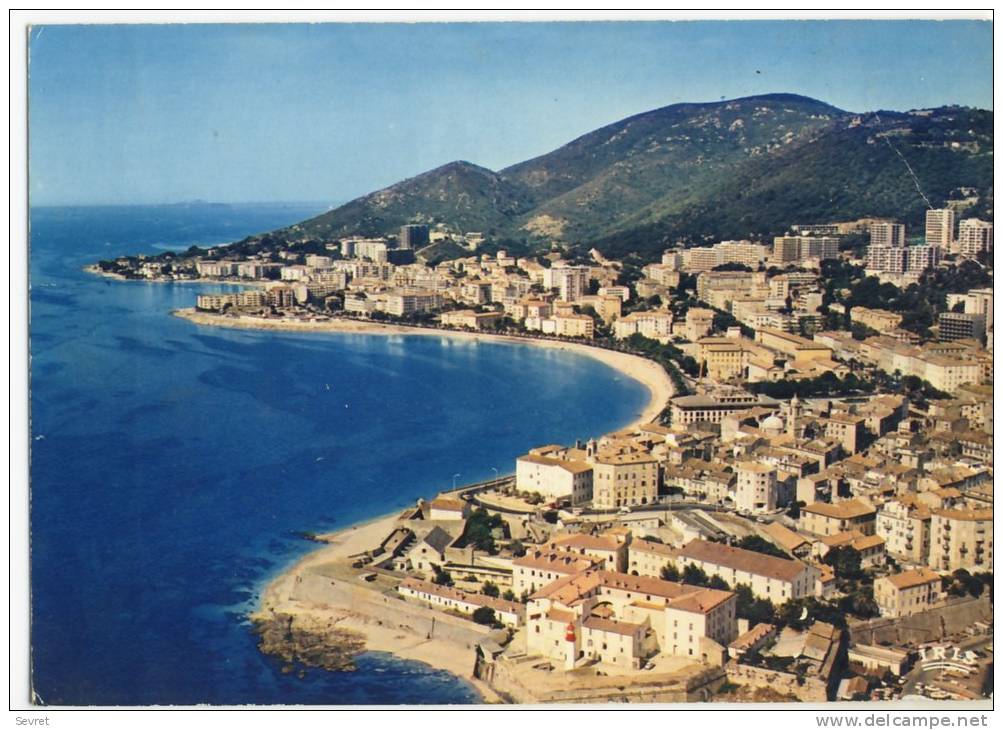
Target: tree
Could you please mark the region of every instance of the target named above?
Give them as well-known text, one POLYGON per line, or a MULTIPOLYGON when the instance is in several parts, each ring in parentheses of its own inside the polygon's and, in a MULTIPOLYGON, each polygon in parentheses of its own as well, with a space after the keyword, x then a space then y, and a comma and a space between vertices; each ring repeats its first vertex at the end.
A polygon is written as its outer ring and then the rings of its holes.
POLYGON ((502 594, 502 598, 507 601, 516 601, 517 597, 511 589, 506 589, 502 594))
POLYGON ((714 589, 727 591, 730 590, 729 584, 719 576, 715 575, 708 580, 707 587, 714 589))
POLYGON ((801 630, 817 620, 832 624, 839 628, 846 628, 846 611, 837 605, 820 601, 813 597, 788 601, 775 609, 775 622, 784 625, 801 630))
POLYGON ((863 575, 860 554, 850 546, 840 546, 830 550, 823 559, 824 563, 832 567, 837 578, 849 580, 859 580, 863 575))
POLYGON ((510 543, 510 549, 515 557, 523 557, 526 553, 526 549, 524 545, 521 541, 517 539, 510 543))
POLYGON ((661 571, 661 578, 668 581, 677 582, 680 580, 680 574, 675 565, 670 564, 663 567, 661 571))
MULTIPOLYGON (((992 588, 992 574, 988 573, 972 574, 964 569, 958 569, 948 578, 944 578, 944 585, 946 590, 950 595, 959 596, 969 595, 977 598, 982 595, 986 587, 992 588)), ((993 595, 990 591, 990 601, 993 595)))
POLYGON ((870 586, 860 588, 844 596, 839 600, 837 605, 842 612, 851 614, 859 618, 864 619, 873 618, 879 616, 879 609, 873 597, 873 590, 870 586))
POLYGON ((436 569, 434 581, 437 585, 452 586, 453 584, 453 580, 449 572, 441 569, 436 569))
POLYGON ((500 591, 497 585, 490 581, 486 581, 482 586, 481 592, 485 595, 496 598, 499 597, 500 591))
POLYGON ((746 584, 740 584, 735 586, 736 600, 736 616, 748 620, 750 626, 762 623, 771 623, 774 618, 775 609, 772 603, 767 599, 757 599, 752 592, 751 587, 746 584))
POLYGON ((475 609, 472 616, 474 621, 479 624, 486 625, 495 625, 497 621, 494 610, 491 608, 486 606, 482 606, 475 609))
POLYGON ((748 535, 739 540, 736 547, 784 559, 790 559, 787 553, 781 550, 774 544, 757 535, 748 535))
POLYGON ((498 514, 492 515, 483 508, 477 508, 467 520, 464 532, 465 543, 473 545, 476 549, 495 554, 497 550, 492 532, 497 529, 504 531, 505 525, 504 521, 498 514))
POLYGON ((691 585, 702 586, 706 586, 708 582, 708 577, 704 570, 693 564, 687 564, 684 568, 682 575, 682 582, 691 585))

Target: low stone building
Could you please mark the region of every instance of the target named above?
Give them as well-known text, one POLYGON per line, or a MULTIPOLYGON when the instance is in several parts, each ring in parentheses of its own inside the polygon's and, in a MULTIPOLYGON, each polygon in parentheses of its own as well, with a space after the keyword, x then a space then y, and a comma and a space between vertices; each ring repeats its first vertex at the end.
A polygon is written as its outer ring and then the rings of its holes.
POLYGON ((495 618, 504 625, 518 627, 525 621, 525 607, 519 603, 485 595, 472 593, 454 588, 412 578, 408 578, 397 586, 397 592, 403 597, 421 602, 433 607, 471 615, 479 608, 486 607, 494 611, 495 618))
POLYGON ((433 500, 429 504, 429 519, 434 521, 437 520, 463 520, 470 516, 471 510, 470 502, 457 498, 440 496, 433 500))

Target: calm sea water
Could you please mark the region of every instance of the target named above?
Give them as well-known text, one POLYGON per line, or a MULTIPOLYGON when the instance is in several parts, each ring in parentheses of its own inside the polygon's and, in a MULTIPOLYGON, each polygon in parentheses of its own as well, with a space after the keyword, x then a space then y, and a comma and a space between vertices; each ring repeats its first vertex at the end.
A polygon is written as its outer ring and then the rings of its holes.
POLYGON ((101 257, 223 242, 287 224, 318 212, 317 206, 46 208, 31 211, 31 560, 33 687, 48 704, 254 704, 469 703, 477 699, 469 684, 449 674, 374 652, 361 656, 357 673, 308 670, 304 678, 282 674, 277 663, 259 653, 245 618, 268 579, 316 546, 296 536, 299 531, 327 531, 404 507, 449 485, 457 472, 461 483, 511 471, 516 456, 539 442, 570 442, 619 427, 644 408, 646 389, 589 358, 517 345, 461 342, 431 337, 259 333, 198 327, 168 315, 175 308, 194 305, 195 293, 224 286, 114 282, 86 274, 79 268, 101 257))

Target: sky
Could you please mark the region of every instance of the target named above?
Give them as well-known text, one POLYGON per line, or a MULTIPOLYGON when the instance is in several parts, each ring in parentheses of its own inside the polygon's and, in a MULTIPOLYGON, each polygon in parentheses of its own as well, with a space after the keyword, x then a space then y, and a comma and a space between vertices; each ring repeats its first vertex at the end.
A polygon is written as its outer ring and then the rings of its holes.
POLYGON ((547 152, 587 132, 630 115, 678 102, 712 101, 771 92, 802 93, 850 111, 902 110, 952 104, 992 109, 992 26, 980 21, 679 21, 675 22, 565 23, 208 25, 36 25, 29 34, 29 194, 32 205, 171 203, 198 199, 216 202, 316 201, 343 202, 454 160, 466 160, 495 170, 547 152))

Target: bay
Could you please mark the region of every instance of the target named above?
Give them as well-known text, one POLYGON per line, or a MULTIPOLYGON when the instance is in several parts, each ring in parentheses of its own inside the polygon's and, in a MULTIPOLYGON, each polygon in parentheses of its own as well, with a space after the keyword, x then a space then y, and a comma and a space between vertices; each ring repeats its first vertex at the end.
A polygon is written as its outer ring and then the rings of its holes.
POLYGON ((315 546, 297 536, 303 531, 325 532, 404 507, 450 486, 455 473, 462 484, 513 470, 515 457, 533 445, 589 438, 631 422, 648 400, 646 388, 585 356, 534 347, 433 337, 255 332, 199 327, 169 315, 170 310, 193 305, 197 291, 227 291, 224 285, 117 282, 85 273, 80 268, 100 258, 225 242, 295 222, 323 210, 315 204, 37 208, 30 211, 31 495, 32 683, 40 702, 57 705, 450 704, 478 701, 467 682, 446 673, 376 652, 361 656, 357 672, 289 674, 258 652, 246 618, 266 582, 315 546))

